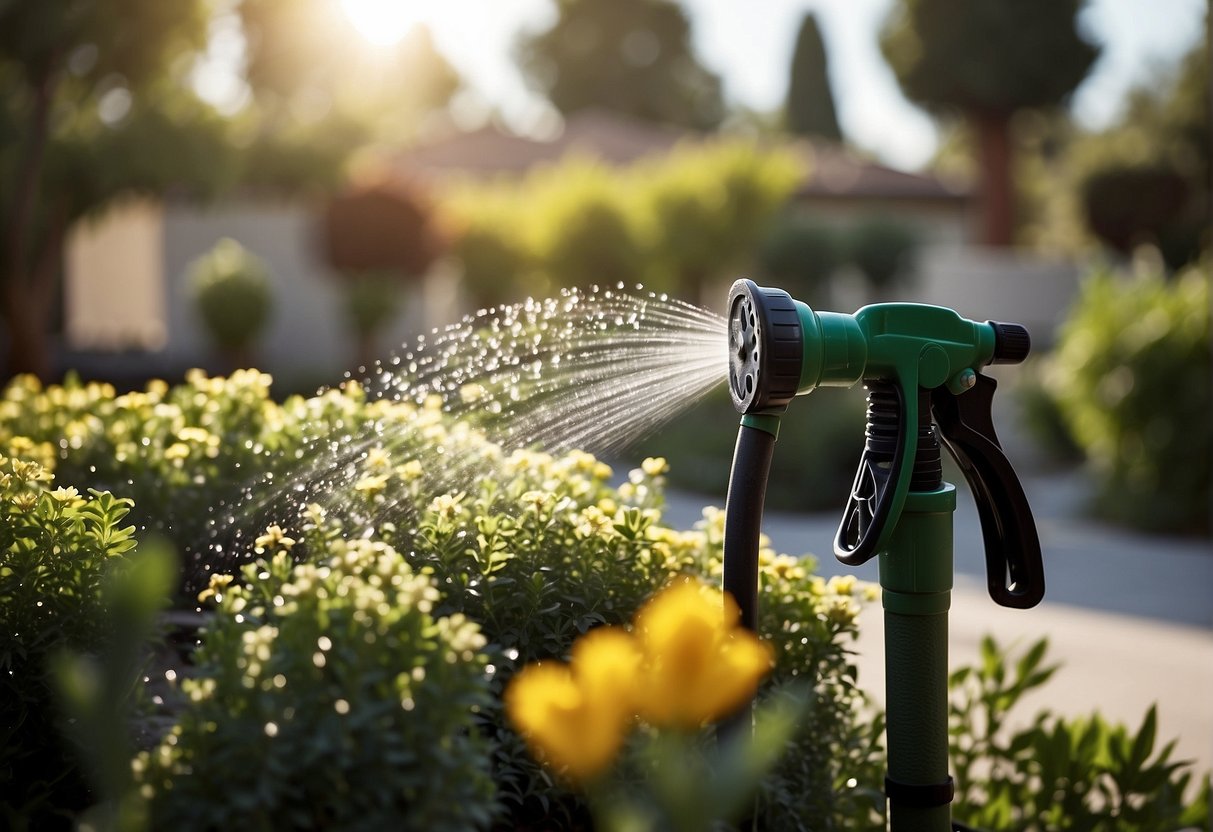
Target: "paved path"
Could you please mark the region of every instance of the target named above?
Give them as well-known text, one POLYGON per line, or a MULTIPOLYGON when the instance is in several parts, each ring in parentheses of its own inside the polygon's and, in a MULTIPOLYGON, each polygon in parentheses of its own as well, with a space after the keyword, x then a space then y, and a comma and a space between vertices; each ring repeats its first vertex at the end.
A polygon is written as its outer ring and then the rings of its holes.
MULTIPOLYGON (((1159 739, 1179 738, 1178 756, 1196 761, 1202 770, 1213 770, 1213 556, 1207 542, 1138 535, 1079 519, 1084 483, 1078 474, 1027 477, 1024 487, 1035 512, 1044 555, 1047 589, 1045 602, 1031 611, 1009 610, 997 606, 987 597, 979 522, 969 494, 961 488, 955 527, 956 579, 950 623, 950 658, 953 666, 976 662, 980 637, 991 632, 1000 642, 1027 645, 1043 635, 1050 639, 1052 660, 1064 666, 1024 707, 1025 722, 1041 708, 1073 716, 1099 710, 1105 717, 1137 726, 1150 703, 1159 703, 1159 739)), ((818 514, 801 515, 771 512, 764 519, 764 529, 779 552, 817 554, 821 575, 852 572, 833 558, 831 546, 838 517, 818 514)), ((861 684, 883 701, 883 635, 878 607, 864 613, 857 647, 861 684)), ((723 497, 669 493, 665 520, 674 527, 689 528, 700 518, 703 504, 723 505, 723 497)), ((875 561, 854 572, 866 580, 877 580, 875 561)))

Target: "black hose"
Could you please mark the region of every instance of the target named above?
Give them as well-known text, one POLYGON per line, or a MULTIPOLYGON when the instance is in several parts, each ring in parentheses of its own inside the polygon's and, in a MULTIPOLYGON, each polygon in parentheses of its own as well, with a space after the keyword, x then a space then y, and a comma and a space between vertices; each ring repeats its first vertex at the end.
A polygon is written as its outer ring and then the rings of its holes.
MULTIPOLYGON (((739 607, 741 625, 756 633, 758 621, 758 561, 759 541, 766 491, 776 438, 772 433, 742 424, 739 430, 727 492, 723 552, 723 589, 732 595, 739 607)), ((753 731, 753 702, 748 702, 720 724, 718 736, 722 741, 749 740, 753 731)), ((752 815, 736 826, 738 830, 756 830, 756 819, 752 815)))
POLYGON ((723 588, 733 596, 741 611, 740 623, 749 630, 756 631, 758 622, 758 561, 759 539, 767 485, 776 438, 769 432, 742 424, 739 430, 728 486, 723 546, 723 588))

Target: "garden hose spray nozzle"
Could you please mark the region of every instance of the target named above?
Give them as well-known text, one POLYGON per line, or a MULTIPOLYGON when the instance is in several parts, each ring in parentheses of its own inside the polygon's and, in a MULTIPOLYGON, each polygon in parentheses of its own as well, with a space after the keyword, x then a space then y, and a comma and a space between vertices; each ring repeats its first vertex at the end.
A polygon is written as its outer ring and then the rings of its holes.
MULTIPOLYGON (((793 398, 821 387, 849 387, 862 381, 868 390, 866 445, 833 546, 839 560, 849 565, 862 564, 886 548, 909 493, 942 487, 939 442, 956 458, 975 496, 983 532, 990 595, 1001 606, 1031 608, 1043 598, 1044 584, 1038 535, 1023 489, 999 445, 990 414, 997 382, 980 371, 989 364, 1022 362, 1031 347, 1028 333, 1021 325, 971 321, 944 307, 905 303, 874 304, 851 314, 815 311, 779 288, 761 287, 746 279, 734 282, 728 298, 729 386, 735 407, 743 416, 728 499, 738 501, 738 510, 726 514, 740 534, 756 532, 762 505, 756 506, 757 520, 739 515, 755 512, 754 499, 762 499, 779 418, 793 398)), ((733 549, 751 548, 734 538, 733 549)))

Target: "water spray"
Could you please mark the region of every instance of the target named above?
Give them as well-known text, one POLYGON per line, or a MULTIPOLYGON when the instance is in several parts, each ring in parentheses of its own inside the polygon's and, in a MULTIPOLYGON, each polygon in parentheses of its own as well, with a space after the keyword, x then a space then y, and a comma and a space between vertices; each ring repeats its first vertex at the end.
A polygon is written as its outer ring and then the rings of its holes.
POLYGON ((833 547, 840 562, 855 567, 879 556, 886 638, 888 771, 885 786, 892 829, 948 830, 953 789, 947 758, 947 615, 952 584, 952 517, 956 504, 956 488, 942 479, 941 444, 957 460, 976 501, 984 542, 989 594, 998 605, 1027 609, 1043 599, 1044 581, 1039 538, 1025 493, 997 439, 991 415, 996 381, 981 371, 990 364, 1023 362, 1031 348, 1028 332, 1017 324, 972 321, 947 308, 909 303, 874 304, 850 314, 815 311, 779 288, 761 287, 745 279, 734 282, 728 301, 729 386, 734 405, 742 415, 726 503, 724 586, 737 600, 745 627, 757 627, 758 587, 758 538, 770 466, 782 414, 794 398, 822 387, 850 387, 862 382, 868 390, 865 445, 833 547))

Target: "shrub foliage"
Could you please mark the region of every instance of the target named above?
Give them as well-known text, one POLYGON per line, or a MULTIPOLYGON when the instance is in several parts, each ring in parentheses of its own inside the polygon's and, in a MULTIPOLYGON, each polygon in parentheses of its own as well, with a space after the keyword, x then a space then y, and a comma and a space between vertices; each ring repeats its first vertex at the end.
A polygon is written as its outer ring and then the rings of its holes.
MULTIPOLYGON (((83 809, 89 801, 85 780, 71 747, 61 733, 64 716, 56 706, 52 659, 61 652, 91 653, 104 651, 115 636, 115 626, 107 608, 103 590, 107 577, 135 545, 133 525, 122 525, 131 501, 94 490, 83 496, 73 487, 54 487, 53 475, 38 462, 0 455, 0 815, 11 828, 63 825, 72 811, 83 809)), ((9 443, 9 452, 23 454, 36 449, 28 442, 9 443)))
MULTIPOLYGON (((109 482, 175 519, 225 503, 249 469, 262 474, 263 512, 242 515, 248 524, 280 519, 237 549, 199 548, 211 577, 202 598, 215 604, 172 732, 136 762, 137 779, 157 826, 223 827, 370 828, 401 818, 426 828, 580 828, 587 818, 584 804, 532 760, 501 712, 501 691, 518 668, 530 661, 567 657, 575 639, 595 626, 626 623, 652 592, 682 573, 720 580, 724 515, 710 508, 693 531, 674 530, 661 523, 665 460, 650 458, 619 482, 608 465, 588 454, 504 449, 442 411, 442 402, 369 401, 358 385, 277 406, 264 394, 269 379, 254 372, 226 380, 194 375, 186 385, 119 396, 99 385, 40 388, 25 379, 10 385, 0 406, 0 448, 6 448, 0 580, 7 666, 31 669, 6 679, 24 716, 6 714, 5 775, 38 773, 21 755, 46 752, 58 736, 38 661, 53 644, 88 654, 106 637, 105 612, 96 588, 107 563, 124 558, 134 531, 120 525, 130 502, 95 490, 89 499, 66 487, 51 491, 43 461, 82 485, 109 482), (298 493, 309 503, 272 500, 298 493)), ((1043 718, 1006 740, 1004 714, 1022 693, 1049 679, 1040 646, 1015 662, 988 645, 981 666, 954 675, 953 750, 960 793, 971 819, 991 829, 1110 828, 1110 817, 1144 831, 1207 816, 1207 792, 1185 804, 1187 768, 1156 749, 1152 712, 1136 733, 1101 721, 1043 718)), ((765 830, 882 828, 880 716, 867 714, 849 650, 864 597, 875 593, 849 578, 819 579, 810 560, 778 555, 763 545, 760 629, 777 659, 763 695, 777 699, 790 688, 812 688, 812 705, 761 795, 758 815, 765 830)), ((44 789, 36 798, 67 813, 81 807, 44 789)))
POLYGON ((401 828, 458 831, 486 826, 494 808, 487 743, 473 726, 476 713, 488 703, 482 635, 461 616, 437 618, 431 613, 440 596, 431 579, 412 570, 401 555, 379 540, 335 540, 313 547, 316 563, 292 564, 292 540, 273 530, 261 539, 269 559, 245 566, 240 585, 229 575, 215 575, 205 595, 218 604, 196 657, 198 676, 182 683, 191 703, 162 744, 134 761, 155 829, 376 829, 401 828))
POLYGON ((1085 284, 1076 307, 1061 332, 1061 338, 1044 381, 1071 433, 1090 461, 1098 478, 1097 510, 1107 518, 1149 530, 1209 534, 1212 458, 1209 412, 1213 405, 1209 278, 1207 267, 1193 267, 1169 280, 1155 273, 1128 280, 1097 272, 1085 284))

